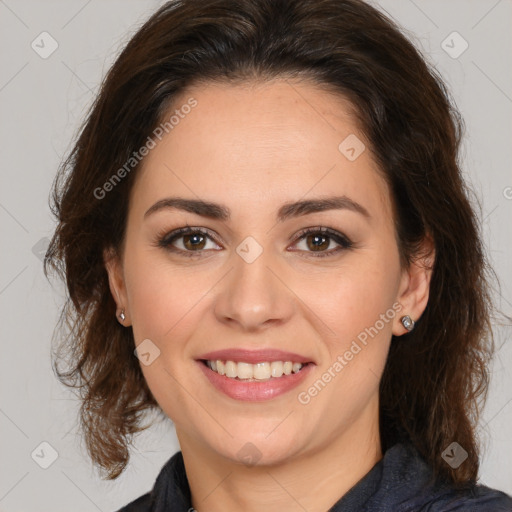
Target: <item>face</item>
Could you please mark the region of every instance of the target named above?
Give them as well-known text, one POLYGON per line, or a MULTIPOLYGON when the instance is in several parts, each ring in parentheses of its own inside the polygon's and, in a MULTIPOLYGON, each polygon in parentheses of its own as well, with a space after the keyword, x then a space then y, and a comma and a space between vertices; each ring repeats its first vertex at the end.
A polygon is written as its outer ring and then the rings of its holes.
POLYGON ((125 326, 132 326, 136 345, 145 343, 141 368, 156 401, 175 424, 179 440, 228 460, 252 459, 259 464, 271 464, 311 454, 341 440, 378 431, 378 389, 392 334, 406 333, 399 318, 406 314, 417 320, 427 303, 429 276, 418 269, 400 269, 389 190, 379 174, 347 102, 306 82, 277 81, 239 85, 205 84, 188 89, 173 106, 182 113, 178 122, 146 156, 131 192, 123 257, 107 262, 113 297, 126 313, 125 326), (213 371, 203 360, 223 361, 213 371), (193 108, 180 108, 192 98, 197 102, 193 108), (176 198, 193 201, 177 203, 176 198))

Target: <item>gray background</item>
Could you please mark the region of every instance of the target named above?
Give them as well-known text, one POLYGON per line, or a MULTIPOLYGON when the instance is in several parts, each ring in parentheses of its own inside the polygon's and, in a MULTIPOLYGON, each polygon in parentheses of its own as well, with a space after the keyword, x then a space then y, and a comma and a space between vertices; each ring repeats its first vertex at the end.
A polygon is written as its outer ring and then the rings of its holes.
MULTIPOLYGON (((101 482, 87 456, 76 426, 77 399, 53 377, 49 357, 52 333, 64 295, 63 287, 56 281, 51 287, 43 275, 41 257, 54 225, 48 206, 48 191, 59 163, 67 151, 106 70, 129 37, 162 2, 147 0, 76 0, 56 1, 0 0, 0 128, 1 158, 0 223, 2 238, 2 263, 0 271, 0 301, 2 341, 0 403, 0 512, 113 511, 150 489, 161 467, 178 448, 171 421, 159 424, 136 438, 130 465, 116 482, 101 482), (56 51, 44 60, 30 45, 44 31, 49 32, 59 45, 56 51), (44 469, 39 465, 50 462, 51 450, 41 443, 48 442, 59 455, 50 467, 44 469)), ((496 289, 496 301, 505 313, 512 316, 512 232, 511 115, 512 99, 511 36, 512 4, 511 0, 386 0, 375 3, 394 17, 445 78, 466 121, 467 131, 462 154, 465 174, 482 202, 482 227, 488 251, 502 284, 501 294, 496 289), (455 30, 470 46, 456 59, 447 54, 442 45, 453 54, 462 51, 464 42, 457 36, 446 39, 455 30)), ((496 337, 499 348, 493 369, 490 395, 481 423, 483 450, 481 482, 512 493, 512 443, 510 436, 512 416, 511 328, 496 326, 496 337)), ((51 47, 46 38, 45 52, 51 47)))

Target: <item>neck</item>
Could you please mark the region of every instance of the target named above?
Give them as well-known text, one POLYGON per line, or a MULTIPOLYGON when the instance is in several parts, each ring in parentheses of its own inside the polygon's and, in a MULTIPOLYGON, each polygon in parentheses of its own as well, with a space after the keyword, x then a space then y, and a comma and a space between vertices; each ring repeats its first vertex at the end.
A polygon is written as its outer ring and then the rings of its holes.
POLYGON ((288 459, 272 465, 248 467, 235 462, 213 451, 201 447, 183 432, 177 430, 192 498, 192 505, 197 512, 226 512, 243 510, 247 512, 265 511, 272 512, 294 509, 312 512, 323 512, 330 508, 360 480, 365 476, 382 457, 378 427, 363 428, 370 423, 367 417, 354 422, 342 435, 336 433, 322 446, 313 448, 292 460, 288 459))

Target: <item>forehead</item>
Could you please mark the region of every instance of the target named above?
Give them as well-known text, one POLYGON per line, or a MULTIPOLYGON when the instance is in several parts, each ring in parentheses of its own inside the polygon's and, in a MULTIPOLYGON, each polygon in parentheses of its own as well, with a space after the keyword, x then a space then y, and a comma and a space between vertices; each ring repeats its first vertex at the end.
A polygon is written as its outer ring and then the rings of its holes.
POLYGON ((199 198, 232 205, 234 210, 249 206, 273 213, 283 202, 342 193, 364 204, 376 217, 391 216, 389 191, 368 149, 365 137, 359 127, 350 102, 341 96, 326 91, 308 82, 277 79, 270 82, 250 82, 237 84, 213 83, 197 84, 181 93, 163 118, 162 123, 173 121, 172 126, 144 159, 132 192, 134 207, 147 207, 167 194, 199 198))

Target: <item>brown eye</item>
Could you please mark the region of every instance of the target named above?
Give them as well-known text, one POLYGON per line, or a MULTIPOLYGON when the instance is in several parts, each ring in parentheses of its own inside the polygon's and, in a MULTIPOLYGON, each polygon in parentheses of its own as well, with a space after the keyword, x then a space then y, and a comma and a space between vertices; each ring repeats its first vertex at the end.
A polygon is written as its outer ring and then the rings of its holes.
POLYGON ((324 257, 336 254, 343 250, 350 249, 353 245, 351 241, 345 236, 340 233, 329 228, 317 227, 319 228, 309 228, 301 232, 298 238, 298 242, 304 242, 305 246, 305 253, 310 252, 315 257, 324 257), (330 250, 326 250, 336 244, 339 246, 330 250))
MULTIPOLYGON (((178 229, 159 238, 157 245, 169 251, 186 256, 199 256, 207 250, 218 250, 219 245, 216 243, 215 238, 209 231, 204 229, 187 227, 178 229), (214 247, 208 247, 208 241, 213 243, 214 247)), ((353 246, 352 242, 345 236, 338 232, 329 228, 318 227, 316 228, 309 228, 301 232, 297 238, 294 246, 304 243, 304 248, 299 248, 299 252, 311 253, 315 257, 321 257, 332 256, 344 250, 349 249, 353 246)))
POLYGON ((218 246, 215 241, 213 236, 207 230, 196 228, 181 228, 165 235, 158 240, 158 246, 175 253, 180 253, 186 256, 195 256, 206 250, 211 249, 216 249, 218 246), (214 243, 214 247, 207 247, 208 241, 212 241, 214 243))
POLYGON ((328 248, 331 240, 330 237, 322 234, 315 234, 313 235, 307 235, 305 238, 307 242, 307 246, 313 251, 321 251, 328 248))
POLYGON ((199 233, 193 233, 195 234, 182 235, 183 240, 183 244, 187 249, 192 250, 199 249, 203 249, 205 244, 205 236, 199 233))

